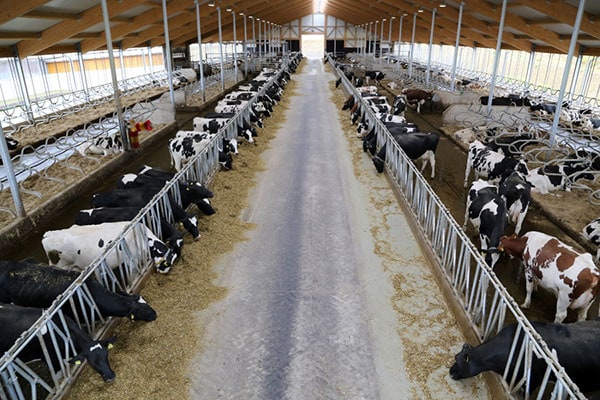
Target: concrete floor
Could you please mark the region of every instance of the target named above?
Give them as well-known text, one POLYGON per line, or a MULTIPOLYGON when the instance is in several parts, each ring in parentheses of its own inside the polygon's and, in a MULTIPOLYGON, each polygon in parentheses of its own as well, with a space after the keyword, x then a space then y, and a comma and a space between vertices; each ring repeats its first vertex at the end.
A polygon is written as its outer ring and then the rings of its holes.
POLYGON ((448 377, 448 367, 464 342, 452 315, 446 306, 428 265, 384 176, 376 174, 368 157, 354 158, 338 118, 338 112, 330 99, 329 83, 335 76, 325 72, 321 59, 309 59, 302 72, 292 76, 300 84, 287 115, 287 122, 264 155, 268 169, 261 174, 244 218, 257 226, 247 239, 224 257, 216 268, 220 278, 216 284, 229 287, 229 297, 197 315, 197 322, 205 332, 205 347, 197 356, 189 372, 193 399, 483 399, 490 397, 481 377, 455 383, 448 377))

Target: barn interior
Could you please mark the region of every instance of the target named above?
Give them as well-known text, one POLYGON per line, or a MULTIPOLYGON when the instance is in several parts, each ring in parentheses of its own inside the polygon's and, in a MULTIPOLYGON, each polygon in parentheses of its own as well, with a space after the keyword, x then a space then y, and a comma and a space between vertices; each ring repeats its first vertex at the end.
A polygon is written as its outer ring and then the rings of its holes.
MULTIPOLYGON (((596 368, 586 357, 566 360, 555 341, 535 323, 559 320, 557 296, 541 284, 528 308, 522 307, 528 291, 520 259, 501 254, 490 266, 497 244, 488 252, 476 217, 468 219, 470 178, 464 174, 473 140, 501 146, 526 163, 530 171, 547 171, 549 186, 532 192, 527 216, 519 233, 511 221, 502 234, 542 232, 589 256, 588 269, 598 281, 598 240, 590 233, 599 212, 600 54, 600 2, 589 0, 370 0, 161 0, 24 0, 0 9, 0 290, 8 292, 2 269, 25 264, 56 264, 42 243, 50 231, 66 233, 81 210, 93 208, 93 194, 113 190, 126 173, 141 175, 145 164, 172 175, 98 258, 77 266, 78 278, 55 299, 26 333, 7 345, 0 366, 0 397, 9 399, 66 398, 434 398, 591 398, 600 390, 566 362, 596 368), (516 367, 506 362, 496 371, 458 379, 452 372, 465 342, 475 347, 492 339, 513 323, 522 337, 507 350, 516 367), (403 118, 435 139, 435 164, 422 168, 383 121, 365 91, 391 105, 404 98, 403 118), (70 315, 93 340, 118 336, 109 357, 118 378, 108 386, 89 365, 68 364, 77 351, 63 315, 70 315), (85 283, 96 279, 112 291, 143 295, 159 316, 152 322, 103 315, 85 283), (145 244, 126 239, 148 228, 166 243, 163 216, 184 236, 183 250, 168 273, 160 273, 145 244), (189 160, 175 151, 176 138, 198 133, 198 118, 207 118, 244 91, 258 93, 246 104, 217 113, 229 115, 189 160), (174 223, 174 202, 185 198, 183 183, 199 182, 215 195, 185 209, 196 217, 200 238, 174 223), (35 343, 49 348, 39 363, 27 363, 25 353, 35 343), (235 138, 239 147, 228 165, 220 163, 225 142, 235 138), (264 127, 250 121, 258 102, 274 109, 262 112, 264 127), (240 125, 251 124, 256 136, 243 138, 240 125), (427 94, 423 100, 406 97, 411 89, 427 94), (356 105, 355 115, 342 108, 350 100, 356 105), (173 167, 175 156, 184 158, 182 168, 173 167), (373 164, 385 157, 381 175, 373 164), (366 151, 368 131, 374 153, 366 151), (53 343, 42 337, 51 331, 53 343)), ((579 313, 573 306, 561 325, 569 335, 577 335, 579 313)), ((592 321, 600 310, 594 298, 585 318, 592 321)), ((590 355, 596 340, 584 340, 590 355)), ((593 297, 597 289, 577 286, 593 297)))

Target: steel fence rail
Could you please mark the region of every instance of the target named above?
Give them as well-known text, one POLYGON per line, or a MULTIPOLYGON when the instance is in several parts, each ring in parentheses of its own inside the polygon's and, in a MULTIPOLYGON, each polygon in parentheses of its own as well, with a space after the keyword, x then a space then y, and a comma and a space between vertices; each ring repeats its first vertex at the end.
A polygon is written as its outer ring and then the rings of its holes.
MULTIPOLYGON (((383 123, 377 119, 366 102, 341 71, 336 68, 335 73, 340 78, 347 93, 353 94, 360 103, 361 112, 375 129, 379 147, 386 144, 386 170, 391 177, 394 185, 403 198, 422 233, 429 240, 428 245, 435 256, 454 295, 463 308, 465 316, 474 331, 482 341, 488 339, 496 334, 504 327, 508 314, 517 322, 516 333, 502 381, 507 393, 518 397, 518 391, 522 391, 527 399, 533 391, 530 384, 534 356, 546 363, 545 375, 538 392, 538 399, 548 390, 551 399, 586 399, 560 365, 557 359, 520 309, 518 305, 485 261, 459 224, 454 219, 450 212, 431 188, 423 176, 393 138, 383 123), (511 360, 515 360, 516 365, 511 375, 511 360)), ((331 64, 336 65, 330 57, 331 64)))
POLYGON ((63 313, 66 307, 72 310, 77 323, 94 338, 99 338, 106 334, 109 327, 108 320, 102 317, 96 304, 85 284, 88 279, 96 279, 111 291, 136 292, 139 288, 144 278, 151 270, 153 262, 148 245, 146 229, 152 230, 158 237, 162 237, 160 217, 165 217, 169 222, 173 222, 170 198, 180 202, 179 181, 193 180, 204 183, 209 182, 220 167, 218 156, 223 137, 232 138, 237 136, 237 124, 249 117, 250 109, 256 101, 257 96, 265 95, 265 89, 281 75, 280 69, 258 93, 256 97, 247 103, 208 143, 191 161, 168 182, 124 229, 118 237, 106 247, 105 251, 93 261, 53 303, 32 326, 20 336, 14 344, 0 359, 0 399, 36 400, 40 398, 60 398, 82 367, 65 362, 76 354, 71 336, 66 324, 63 313), (48 366, 49 378, 43 376, 18 358, 20 354, 32 341, 39 341, 44 351, 44 361, 48 366), (117 258, 119 267, 113 270, 107 262, 110 257, 117 258), (42 335, 50 335, 53 346, 47 346, 42 335), (55 324, 54 319, 55 315, 59 317, 61 324, 55 324), (56 365, 55 359, 61 360, 56 365))

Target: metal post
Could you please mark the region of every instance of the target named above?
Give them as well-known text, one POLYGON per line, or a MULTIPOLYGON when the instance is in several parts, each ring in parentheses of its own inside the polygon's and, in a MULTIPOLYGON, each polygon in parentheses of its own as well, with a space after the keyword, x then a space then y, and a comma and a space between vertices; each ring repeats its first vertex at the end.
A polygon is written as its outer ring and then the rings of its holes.
POLYGON ((379 42, 379 62, 380 64, 382 59, 383 53, 382 43, 383 41, 384 23, 386 20, 384 17, 381 22, 381 28, 379 42))
POLYGON ((551 149, 554 146, 556 141, 556 133, 558 126, 559 120, 564 94, 568 80, 570 71, 571 63, 574 54, 585 6, 585 0, 580 0, 571 38, 571 40, 564 70, 560 89, 555 111, 549 145, 551 149))
POLYGON ((8 147, 3 130, 0 124, 0 157, 5 167, 8 181, 16 212, 18 217, 22 218, 26 215, 24 207, 21 199, 17 180, 16 179, 13 165, 10 156, 8 147))
POLYGON ((249 17, 252 19, 252 31, 253 49, 253 55, 254 59, 256 57, 257 49, 256 35, 255 26, 255 18, 252 16, 249 17))
POLYGON ((402 36, 403 20, 404 16, 403 14, 400 18, 399 28, 398 43, 398 58, 397 62, 398 66, 398 70, 400 69, 400 65, 402 41, 402 36))
POLYGON ((596 64, 595 59, 597 59, 597 55, 594 59, 590 59, 588 63, 587 64, 582 86, 581 91, 582 94, 587 97, 587 94, 591 80, 593 68, 596 64))
POLYGON ((261 26, 262 24, 260 18, 256 18, 256 19, 258 22, 258 45, 259 45, 258 50, 259 60, 262 56, 262 51, 261 40, 262 42, 261 35, 261 26))
POLYGON ((89 89, 88 85, 86 72, 82 54, 81 50, 81 46, 79 43, 76 45, 77 51, 77 55, 80 72, 80 77, 85 95, 86 101, 89 101, 89 89))
POLYGON ((221 89, 223 90, 225 89, 224 78, 224 73, 223 52, 222 34, 221 17, 221 11, 220 6, 217 6, 218 26, 219 43, 220 59, 220 69, 221 85, 221 89))
POLYGON ((205 102, 205 87, 203 66, 202 45, 201 21, 199 0, 194 1, 196 11, 197 29, 197 35, 199 51, 199 67, 200 81, 202 96, 202 101, 205 102))
POLYGON ((462 24, 463 11, 464 7, 464 1, 460 3, 459 10, 459 14, 457 26, 457 32, 456 37, 455 48, 453 58, 452 70, 451 79, 451 91, 454 91, 455 87, 456 73, 456 69, 458 57, 460 46, 460 36, 462 24))
POLYGON ((413 16, 413 22, 412 33, 410 50, 409 63, 409 78, 412 78, 413 62, 414 45, 415 39, 416 29, 416 25, 417 13, 415 12, 413 16))
POLYGON ((107 0, 102 0, 101 3, 107 48, 109 59, 114 96, 117 117, 120 129, 120 132, 123 144, 124 150, 129 151, 131 148, 126 124, 124 120, 122 106, 119 93, 119 89, 113 52, 112 40, 110 26, 109 16, 107 6, 107 0))
POLYGON ((244 77, 247 78, 248 74, 248 63, 247 38, 247 21, 245 13, 242 13, 243 16, 244 34, 243 48, 244 52, 244 63, 245 61, 244 70, 244 77))
POLYGON ((337 26, 337 18, 335 18, 334 21, 333 39, 333 48, 334 58, 336 55, 337 49, 336 44, 337 26))
POLYGON ((572 102, 576 88, 577 83, 579 78, 579 75, 581 68, 583 56, 583 51, 585 47, 584 45, 580 46, 579 53, 577 57, 574 69, 574 75, 572 79, 571 86, 569 94, 569 101, 572 102))
POLYGON ((388 56, 387 61, 388 65, 390 62, 390 58, 392 47, 392 23, 395 18, 394 16, 390 16, 389 30, 388 37, 388 51, 387 56, 388 56))
POLYGON ((233 22, 233 43, 234 65, 235 81, 237 84, 238 80, 238 75, 237 54, 237 47, 236 26, 236 17, 235 10, 232 9, 231 14, 232 14, 233 22))
POLYGON ((487 111, 488 117, 491 113, 492 109, 492 105, 494 90, 500 57, 503 32, 506 13, 507 4, 507 0, 503 0, 502 7, 501 16, 498 34, 496 50, 494 63, 490 86, 490 90, 487 107, 487 111))
POLYGON ((432 19, 431 23, 430 34, 428 50, 428 58, 427 65, 426 80, 426 84, 428 87, 430 83, 431 67, 431 57, 432 51, 434 30, 435 24, 435 19, 437 11, 435 7, 432 12, 432 19))
POLYGON ((152 42, 148 41, 148 48, 149 58, 150 72, 152 73, 154 69, 153 58, 152 52, 152 48, 150 44, 152 42))
POLYGON ((372 48, 373 58, 375 58, 377 54, 377 26, 379 22, 380 21, 375 21, 375 24, 373 34, 373 44, 372 48))
POLYGON ((530 56, 529 57, 527 70, 524 85, 524 92, 528 92, 529 87, 532 75, 535 58, 536 54, 535 50, 536 46, 537 45, 533 44, 531 46, 530 56))
POLYGON ((124 63, 124 57, 123 52, 122 43, 123 42, 119 41, 118 46, 120 64, 120 68, 121 72, 122 80, 124 84, 124 90, 128 90, 125 84, 126 76, 126 71, 124 63))
POLYGON ((173 117, 176 117, 175 99, 174 92, 172 70, 172 63, 171 54, 169 33, 168 20, 166 0, 162 0, 163 22, 164 27, 165 43, 165 55, 167 67, 168 84, 169 84, 170 99, 172 104, 173 117))
POLYGON ((17 46, 13 46, 15 68, 17 73, 17 81, 24 103, 29 122, 34 122, 34 117, 32 111, 32 109, 30 97, 25 79, 25 76, 21 60, 18 55, 18 51, 17 46))

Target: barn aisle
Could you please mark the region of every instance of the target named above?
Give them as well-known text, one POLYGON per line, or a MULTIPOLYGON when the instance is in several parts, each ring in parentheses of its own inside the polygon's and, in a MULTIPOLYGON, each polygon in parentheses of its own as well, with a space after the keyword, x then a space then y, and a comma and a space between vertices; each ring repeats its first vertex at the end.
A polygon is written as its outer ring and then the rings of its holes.
POLYGON ((303 69, 291 78, 298 81, 297 94, 291 100, 286 127, 280 130, 265 155, 267 169, 261 175, 244 218, 257 226, 248 239, 223 258, 216 268, 220 278, 216 284, 230 288, 227 298, 199 314, 197 322, 204 332, 203 347, 189 370, 193 399, 466 399, 489 399, 481 378, 456 383, 448 377, 448 367, 463 341, 437 287, 429 269, 383 175, 376 175, 368 158, 356 160, 366 173, 355 176, 351 151, 339 121, 336 106, 331 100, 330 83, 335 77, 326 71, 320 59, 308 59, 303 69))

